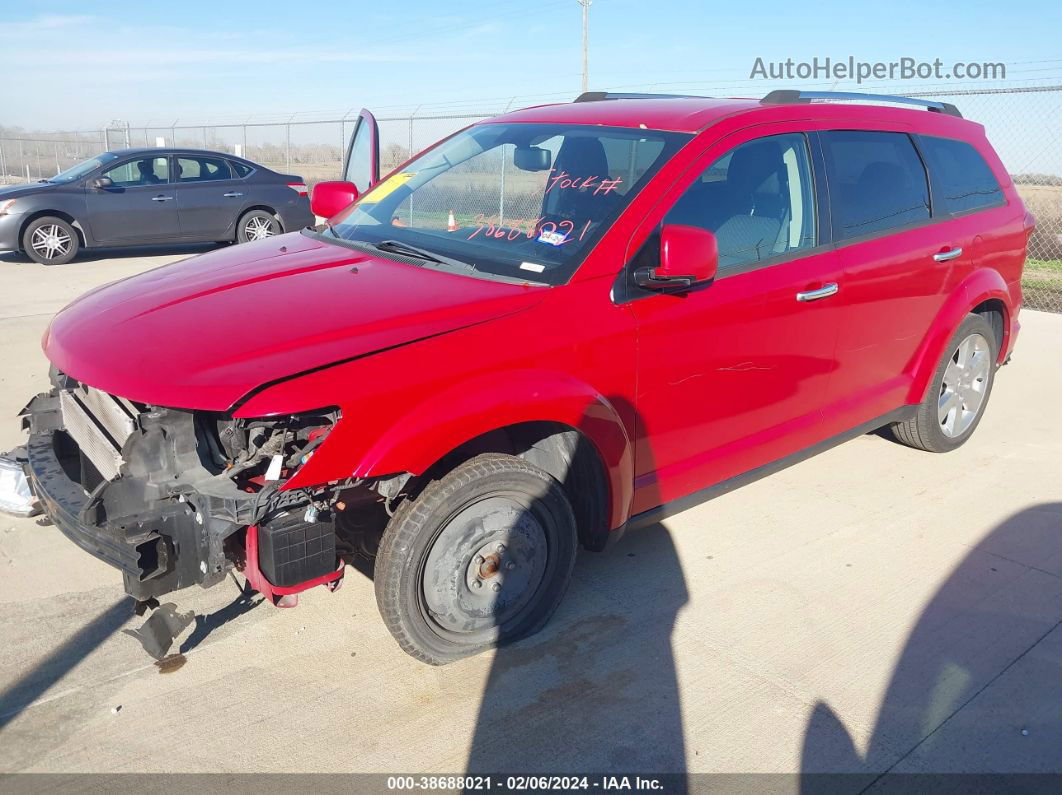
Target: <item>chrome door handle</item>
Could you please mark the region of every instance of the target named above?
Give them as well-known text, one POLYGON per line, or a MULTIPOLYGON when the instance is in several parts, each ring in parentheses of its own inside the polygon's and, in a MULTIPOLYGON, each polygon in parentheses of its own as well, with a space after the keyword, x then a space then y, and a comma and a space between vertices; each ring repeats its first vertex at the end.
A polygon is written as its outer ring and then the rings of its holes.
POLYGON ((796 295, 796 300, 803 302, 807 302, 819 300, 833 295, 837 293, 840 287, 835 283, 828 283, 822 287, 814 290, 799 292, 796 295))
POLYGON ((963 251, 962 247, 956 247, 949 250, 940 252, 933 255, 933 259, 938 263, 952 260, 962 255, 963 251))
POLYGON ((172 200, 173 196, 166 196, 158 195, 160 196, 153 197, 151 201, 162 202, 172 200))
POLYGON ((240 197, 244 194, 240 192, 230 192, 223 194, 223 197, 232 198, 236 197, 240 197))

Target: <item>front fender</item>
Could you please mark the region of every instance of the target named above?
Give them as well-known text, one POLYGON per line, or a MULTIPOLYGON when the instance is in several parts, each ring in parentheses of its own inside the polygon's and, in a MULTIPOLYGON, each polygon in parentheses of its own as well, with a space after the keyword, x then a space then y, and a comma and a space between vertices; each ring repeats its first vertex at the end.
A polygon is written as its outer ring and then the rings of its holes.
POLYGON ((381 407, 378 414, 371 406, 343 407, 343 418, 316 452, 287 483, 284 488, 299 488, 352 477, 370 477, 403 473, 422 474, 451 451, 480 435, 514 424, 539 421, 559 423, 579 430, 594 444, 605 467, 610 489, 610 528, 618 527, 627 519, 633 494, 633 451, 626 425, 615 406, 593 387, 569 375, 547 369, 483 373, 426 396, 398 417, 390 417, 389 407, 381 407), (374 414, 378 421, 363 421, 374 414))
POLYGON ((924 399, 937 366, 952 336, 965 317, 975 307, 988 299, 999 299, 1004 307, 1004 339, 1000 341, 999 362, 1006 358, 1012 333, 1013 311, 1010 292, 1005 281, 998 271, 991 268, 981 268, 970 274, 951 294, 934 319, 924 339, 912 358, 908 371, 913 375, 907 403, 918 404, 924 399))

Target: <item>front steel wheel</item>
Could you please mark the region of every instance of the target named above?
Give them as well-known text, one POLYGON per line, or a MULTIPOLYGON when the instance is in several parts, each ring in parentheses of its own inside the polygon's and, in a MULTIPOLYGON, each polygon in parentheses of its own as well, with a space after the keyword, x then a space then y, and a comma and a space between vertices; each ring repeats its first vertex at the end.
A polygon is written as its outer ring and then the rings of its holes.
POLYGON ((573 512, 560 484, 547 473, 520 458, 497 454, 479 455, 432 483, 415 499, 405 502, 398 510, 385 531, 375 565, 374 577, 378 606, 389 629, 406 653, 437 666, 533 633, 542 627, 557 608, 570 579, 578 544, 573 512))

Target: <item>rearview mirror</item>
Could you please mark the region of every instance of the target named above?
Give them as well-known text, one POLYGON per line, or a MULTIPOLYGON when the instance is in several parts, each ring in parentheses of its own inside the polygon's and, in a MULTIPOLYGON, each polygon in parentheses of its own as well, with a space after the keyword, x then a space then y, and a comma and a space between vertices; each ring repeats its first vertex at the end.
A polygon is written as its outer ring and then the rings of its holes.
POLYGON ((514 165, 519 169, 526 171, 544 171, 549 169, 551 165, 551 157, 552 153, 547 149, 539 147, 528 146, 523 148, 517 147, 514 152, 514 165))
POLYGON ((112 179, 108 177, 99 177, 93 181, 93 187, 100 189, 105 189, 112 188, 114 184, 112 179))
POLYGON ((673 224, 664 226, 660 234, 660 246, 659 265, 654 268, 640 268, 635 273, 635 281, 643 288, 660 290, 688 288, 696 284, 708 282, 715 278, 718 266, 718 249, 716 237, 711 231, 698 227, 673 224))
POLYGON ((311 194, 311 210, 316 216, 328 219, 339 213, 357 199, 359 195, 358 189, 352 182, 342 181, 329 181, 317 183, 313 188, 311 194))

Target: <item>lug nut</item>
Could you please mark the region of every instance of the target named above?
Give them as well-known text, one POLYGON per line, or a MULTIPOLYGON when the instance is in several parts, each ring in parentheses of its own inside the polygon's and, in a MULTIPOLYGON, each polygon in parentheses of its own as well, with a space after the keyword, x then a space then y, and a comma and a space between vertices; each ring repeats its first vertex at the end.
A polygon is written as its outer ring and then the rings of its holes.
POLYGON ((516 563, 511 561, 507 563, 506 567, 508 570, 512 570, 516 568, 516 563))
POLYGON ((477 590, 481 589, 483 584, 482 581, 477 579, 473 583, 473 588, 477 590))
POLYGON ((506 549, 505 545, 500 543, 499 543, 496 548, 497 552, 500 553, 504 553, 506 549))
POLYGON ((474 563, 479 564, 483 564, 484 560, 483 556, 477 554, 474 558, 474 563))
POLYGON ((492 585, 492 589, 495 593, 501 590, 501 584, 496 582, 492 585))

